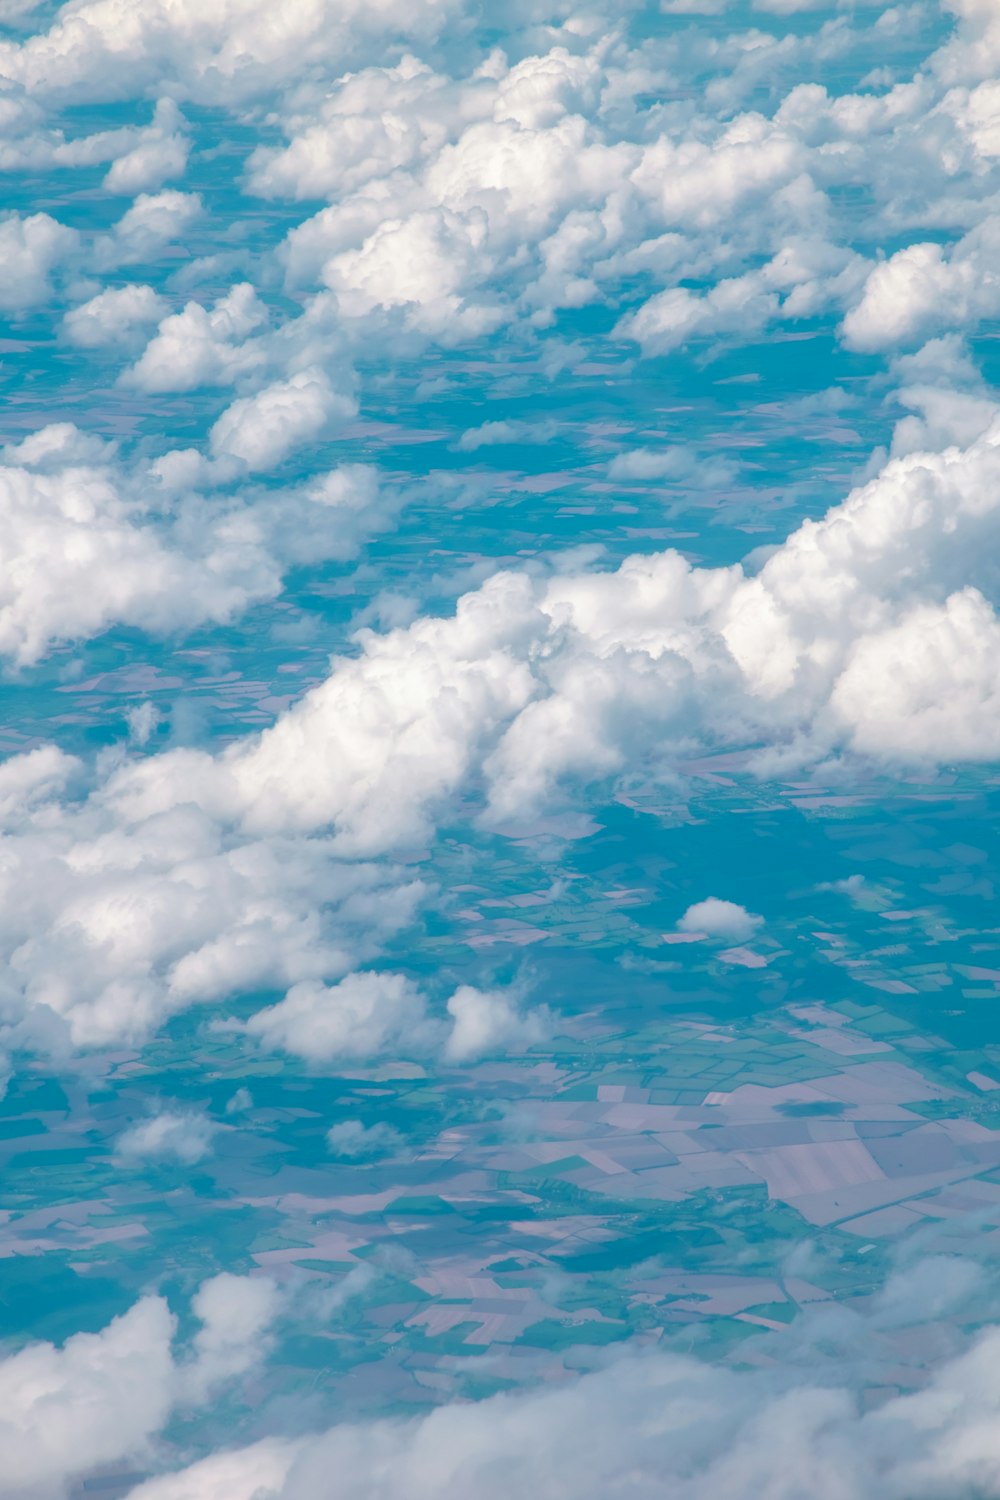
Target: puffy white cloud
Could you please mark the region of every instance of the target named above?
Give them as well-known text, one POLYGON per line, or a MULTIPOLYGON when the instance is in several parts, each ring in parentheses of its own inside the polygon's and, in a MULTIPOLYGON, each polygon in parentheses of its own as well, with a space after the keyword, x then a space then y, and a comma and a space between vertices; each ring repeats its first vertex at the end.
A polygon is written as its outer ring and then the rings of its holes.
POLYGON ((941 604, 917 604, 896 623, 862 638, 855 646, 830 698, 832 710, 849 728, 849 742, 857 749, 879 755, 889 754, 906 761, 994 760, 1000 753, 1000 623, 991 604, 973 587, 952 594, 941 604))
MULTIPOLYGON (((884 151, 906 158, 935 93, 920 101, 916 83, 889 102, 866 93, 831 100, 820 86, 798 85, 770 119, 758 112, 659 114, 616 112, 642 85, 668 86, 662 70, 645 72, 612 34, 597 34, 586 49, 558 44, 510 65, 502 55, 453 81, 406 57, 396 68, 363 70, 340 79, 327 97, 287 117, 288 146, 258 150, 250 162, 250 185, 269 195, 328 194, 332 205, 291 231, 283 252, 292 288, 319 282, 335 291, 342 312, 369 332, 391 313, 411 332, 448 343, 525 315, 538 327, 549 324, 556 309, 619 296, 618 278, 640 271, 670 284, 619 327, 649 352, 661 352, 693 337, 754 331, 775 316, 805 318, 854 300, 868 267, 847 243, 824 188, 865 174, 859 119, 888 139, 884 151), (679 282, 694 277, 706 288, 698 294, 679 282)), ((768 38, 750 33, 735 57, 768 53, 768 38)), ((718 69, 727 48, 720 44, 710 61, 718 69)), ((943 114, 941 128, 956 132, 955 119, 943 114)))
POLYGON ((51 641, 97 635, 115 621, 159 631, 175 629, 197 617, 226 619, 244 607, 248 599, 277 593, 279 572, 264 548, 228 547, 209 532, 201 538, 202 555, 189 556, 157 528, 146 523, 145 507, 120 487, 109 464, 74 463, 71 451, 65 466, 47 470, 11 465, 0 466, 0 536, 8 565, 0 582, 0 652, 22 665, 37 660, 51 641))
POLYGON ((129 1128, 117 1140, 116 1155, 123 1163, 136 1164, 151 1160, 173 1160, 186 1165, 192 1165, 205 1158, 211 1151, 213 1136, 218 1128, 207 1116, 191 1112, 165 1112, 156 1115, 129 1128))
POLYGON ((763 285, 759 275, 749 274, 742 277, 722 280, 702 296, 681 287, 662 292, 649 300, 639 311, 625 319, 619 327, 621 335, 637 340, 646 355, 663 354, 699 335, 723 333, 748 336, 760 330, 780 310, 777 294, 763 285))
POLYGON ((759 114, 747 113, 727 124, 710 143, 692 139, 676 142, 665 134, 648 147, 633 174, 634 183, 652 197, 662 227, 691 224, 701 229, 719 224, 738 208, 742 210, 794 180, 807 164, 805 155, 796 137, 759 114))
POLYGON ((497 308, 466 301, 466 295, 487 277, 492 266, 483 249, 487 226, 481 213, 462 216, 438 208, 381 223, 357 250, 347 250, 327 260, 323 274, 325 283, 336 292, 343 315, 353 319, 378 310, 404 309, 408 326, 449 340, 488 332, 503 319, 497 308))
POLYGON ((167 313, 168 305, 149 285, 129 284, 118 288, 110 288, 67 312, 63 320, 63 330, 70 344, 83 348, 122 347, 151 324, 159 321, 167 313))
POLYGON ((129 1492, 131 1500, 257 1500, 277 1494, 296 1455, 297 1444, 276 1439, 267 1439, 249 1447, 213 1455, 176 1474, 169 1474, 151 1479, 129 1492))
POLYGON ((265 0, 216 0, 209 6, 190 0, 158 0, 125 17, 115 0, 86 0, 82 5, 64 8, 46 32, 0 46, 0 70, 31 93, 72 99, 115 98, 176 84, 202 102, 221 102, 268 94, 283 83, 291 83, 309 66, 341 67, 365 52, 382 50, 395 38, 433 37, 458 7, 447 0, 421 0, 406 6, 398 0, 337 0, 308 0, 277 19, 265 0))
POLYGON ((1000 21, 991 0, 946 0, 946 8, 959 18, 959 24, 956 32, 930 60, 933 71, 948 83, 967 83, 990 78, 1000 61, 1000 21))
POLYGON ((704 457, 693 449, 682 444, 673 444, 661 449, 641 448, 617 454, 608 467, 608 476, 611 480, 632 481, 644 481, 658 479, 679 480, 688 485, 707 488, 720 487, 732 483, 738 473, 738 466, 730 459, 719 456, 704 457))
POLYGON ((190 143, 182 132, 183 120, 174 101, 168 98, 158 102, 152 125, 140 134, 135 144, 115 159, 104 179, 103 186, 108 192, 132 196, 159 188, 165 181, 182 176, 186 168, 190 143))
MULTIPOLYGON (((189 628, 200 620, 229 621, 253 600, 275 597, 287 565, 353 557, 366 538, 391 524, 405 495, 381 490, 375 470, 350 464, 292 488, 206 500, 183 485, 171 486, 169 461, 130 472, 117 463, 113 447, 82 433, 70 424, 53 424, 3 452, 0 464, 0 544, 9 565, 0 579, 0 653, 22 666, 36 661, 53 642, 95 636, 118 622, 159 633, 189 628)), ((269 443, 272 460, 280 442, 288 442, 296 420, 303 422, 311 409, 314 397, 306 390, 306 417, 287 416, 264 398, 257 409, 274 420, 271 429, 249 426, 253 397, 243 413, 245 445, 259 461, 269 443)), ((204 473, 205 466, 196 453, 195 473, 204 473)))
POLYGON ((849 310, 843 321, 844 338, 850 347, 868 351, 910 345, 942 329, 956 331, 974 327, 981 319, 995 316, 1000 309, 1000 275, 995 268, 1000 239, 1000 219, 992 215, 955 244, 949 255, 939 243, 912 243, 875 267, 867 277, 860 300, 849 310))
POLYGON ((148 1296, 97 1334, 75 1334, 61 1349, 45 1343, 35 1343, 0 1362, 0 1445, 3 1451, 3 1486, 6 1493, 21 1497, 59 1497, 67 1482, 101 1465, 128 1456, 141 1455, 153 1435, 164 1425, 172 1403, 173 1369, 171 1347, 175 1323, 163 1298, 148 1296))
POLYGON ((458 88, 412 55, 405 55, 395 67, 367 68, 345 75, 321 102, 315 116, 289 121, 291 140, 285 148, 258 147, 248 162, 248 185, 257 195, 299 198, 334 197, 425 160, 454 133, 454 122, 489 109, 492 91, 482 80, 458 88))
POLYGON ((101 270, 155 260, 165 248, 181 236, 202 213, 202 201, 198 194, 169 189, 156 194, 141 193, 108 235, 98 240, 95 246, 95 258, 101 270))
POLYGON ((281 1002, 256 1013, 246 1024, 245 1031, 269 1050, 280 1050, 317 1063, 372 1058, 391 1050, 403 1056, 424 1053, 436 1034, 427 1018, 425 1002, 418 988, 403 975, 377 972, 352 973, 333 986, 305 982, 293 987, 281 1002))
POLYGON ((165 317, 139 359, 123 376, 123 382, 148 392, 187 391, 206 385, 227 384, 260 367, 265 357, 259 344, 247 340, 266 320, 266 312, 249 282, 235 286, 209 310, 194 301, 187 304, 182 311, 165 317))
MULTIPOLYGON (((420 989, 402 974, 359 971, 330 986, 307 982, 294 986, 280 1003, 255 1013, 242 1028, 268 1050, 279 1050, 318 1064, 383 1057, 410 1058, 440 1054, 446 1063, 460 1065, 482 1057, 522 1050, 548 1037, 553 1021, 546 1008, 524 1009, 518 995, 504 990, 483 991, 462 984, 446 1003, 450 1024, 432 1017, 420 989)), ((384 1149, 394 1134, 365 1129, 357 1120, 334 1126, 327 1139, 341 1155, 368 1154, 369 1147, 384 1149)))
POLYGON ((701 336, 753 336, 775 318, 795 319, 817 315, 831 304, 842 306, 863 281, 865 265, 861 258, 818 240, 790 241, 759 271, 750 271, 738 277, 724 278, 701 294, 680 286, 658 293, 632 314, 622 319, 616 330, 620 335, 637 340, 646 355, 660 355, 701 336))
POLYGON ((739 904, 713 897, 709 897, 690 906, 679 920, 677 926, 680 931, 735 942, 746 941, 762 924, 762 918, 749 912, 746 908, 739 904))
POLYGON ((444 1056, 447 1062, 462 1063, 487 1055, 523 1049, 545 1040, 551 1028, 551 1018, 545 1008, 522 1011, 516 995, 500 990, 482 991, 468 985, 462 985, 449 1000, 446 1008, 453 1021, 453 1027, 445 1045, 444 1056))
MULTIPOLYGON (((96 793, 82 807, 62 806, 54 799, 67 767, 38 763, 44 752, 33 752, 31 797, 19 798, 8 819, 10 829, 2 845, 0 943, 7 964, 0 1000, 0 1019, 10 1044, 58 1051, 66 1046, 92 1047, 145 1038, 167 1017, 193 1005, 247 990, 284 986, 339 975, 377 954, 384 939, 409 921, 425 888, 391 867, 337 862, 328 840, 237 839, 184 803, 150 820, 118 820, 96 793)), ((20 791, 17 759, 3 766, 13 794, 20 791)))
POLYGON ((77 232, 63 225, 46 213, 38 213, 23 217, 15 213, 0 215, 0 264, 4 268, 0 283, 0 311, 16 312, 44 301, 51 292, 50 274, 53 270, 75 252, 80 241, 77 232))
POLYGON ((551 421, 537 422, 507 419, 486 422, 475 428, 468 429, 460 435, 456 445, 460 452, 473 452, 483 447, 511 443, 547 443, 558 433, 558 425, 551 421))
POLYGON ((455 790, 484 777, 493 818, 523 817, 575 778, 593 779, 643 765, 654 776, 696 745, 758 743, 801 765, 851 746, 888 761, 990 757, 1000 733, 991 668, 992 612, 985 600, 994 587, 1000 430, 996 423, 967 450, 903 454, 820 521, 806 521, 758 570, 694 568, 673 551, 628 559, 616 572, 567 572, 550 579, 503 572, 460 600, 453 618, 425 618, 382 635, 362 631, 359 656, 336 663, 330 676, 258 739, 236 745, 219 757, 135 766, 114 779, 108 794, 131 815, 149 815, 183 793, 251 829, 337 829, 337 848, 356 854, 418 842, 455 790), (932 701, 949 677, 962 688, 946 718, 934 718, 932 701))
POLYGON ((266 1336, 282 1305, 278 1289, 269 1278, 222 1273, 204 1282, 192 1300, 192 1310, 201 1324, 192 1341, 192 1358, 177 1370, 183 1399, 187 1402, 199 1402, 215 1388, 242 1375, 261 1362, 267 1347, 266 1336))
POLYGON ((277 1291, 269 1280, 225 1274, 203 1283, 191 1305, 202 1325, 187 1352, 177 1359, 173 1343, 177 1325, 163 1297, 146 1296, 97 1334, 76 1333, 61 1347, 36 1342, 0 1361, 0 1440, 3 1451, 2 1493, 20 1500, 61 1500, 69 1484, 102 1466, 126 1460, 149 1460, 152 1442, 177 1404, 199 1400, 249 1370, 260 1358, 262 1336, 278 1311, 277 1291))
POLYGON ((292 375, 289 379, 272 383, 253 396, 237 399, 217 420, 210 434, 211 449, 217 458, 235 459, 252 471, 266 471, 275 467, 302 444, 318 439, 331 425, 349 419, 357 412, 357 404, 353 396, 335 390, 323 370, 310 368, 292 375))
POLYGON ((80 762, 49 744, 9 758, 0 764, 0 821, 6 826, 8 822, 15 824, 31 813, 38 804, 43 805, 64 790, 75 774, 82 770, 80 762))

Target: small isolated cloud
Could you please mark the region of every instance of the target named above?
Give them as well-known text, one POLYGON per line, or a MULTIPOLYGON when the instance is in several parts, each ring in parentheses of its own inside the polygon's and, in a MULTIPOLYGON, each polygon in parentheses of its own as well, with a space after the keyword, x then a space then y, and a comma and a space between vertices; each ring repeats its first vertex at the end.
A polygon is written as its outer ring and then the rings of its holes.
POLYGON ((446 1061, 459 1063, 473 1060, 487 1054, 523 1049, 544 1040, 550 1031, 551 1018, 544 1008, 527 1011, 520 1010, 517 996, 505 991, 481 991, 465 984, 459 988, 448 1002, 447 1008, 454 1024, 443 1051, 446 1061))
POLYGON ((552 421, 535 422, 511 419, 490 421, 462 433, 456 445, 460 452, 472 452, 482 447, 509 444, 543 444, 552 440, 558 432, 558 425, 552 421))
POLYGON ((748 911, 742 905, 714 897, 710 897, 689 907, 677 924, 678 930, 689 933, 703 934, 709 937, 727 941, 739 942, 749 939, 762 924, 763 918, 748 911))
POLYGON ((658 450, 644 447, 617 454, 608 467, 609 479, 619 481, 641 481, 661 479, 683 481, 698 488, 708 488, 733 482, 738 473, 737 465, 724 457, 705 458, 692 448, 684 445, 671 445, 658 450))
POLYGON ((275 382, 253 396, 237 399, 219 418, 211 432, 211 449, 217 458, 236 459, 251 471, 262 472, 274 468, 298 447, 320 437, 331 423, 348 419, 356 413, 357 405, 353 398, 334 390, 325 374, 316 368, 299 372, 286 381, 275 382))
POLYGON ((404 1138, 399 1132, 385 1122, 378 1122, 368 1127, 356 1118, 339 1122, 328 1131, 326 1137, 329 1148, 335 1155, 348 1159, 357 1160, 388 1156, 397 1153, 403 1144, 404 1138))
POLYGON ((865 877, 859 874, 855 874, 843 879, 822 883, 815 888, 819 892, 830 892, 847 895, 853 897, 862 893, 866 887, 865 877))
POLYGON ((129 742, 140 747, 146 745, 157 726, 160 715, 155 705, 148 699, 126 710, 126 716, 129 742))
POLYGON ((180 238, 202 212, 202 200, 198 194, 167 190, 157 194, 141 193, 109 234, 97 242, 95 253, 99 268, 105 270, 118 266, 152 261, 170 244, 180 238))
POLYGON ((391 1049, 406 1055, 427 1051, 432 1032, 427 1020, 425 1002, 417 987, 401 974, 358 972, 331 986, 307 981, 294 985, 280 1003, 255 1013, 246 1024, 246 1032, 270 1051, 280 1050, 316 1063, 375 1057, 391 1049))
POLYGON ((75 231, 63 225, 44 212, 24 217, 10 213, 0 216, 0 266, 4 267, 0 281, 0 311, 15 313, 44 301, 51 293, 50 273, 78 247, 79 237, 75 231))
POLYGON ((79 348, 119 348, 141 335, 146 327, 163 319, 169 311, 169 303, 146 284, 129 284, 122 287, 105 290, 66 313, 62 325, 63 334, 69 343, 79 348))
POLYGON ((127 1130, 118 1140, 116 1154, 120 1161, 133 1164, 148 1160, 173 1160, 191 1166, 210 1154, 212 1139, 219 1126, 202 1114, 164 1112, 127 1130))

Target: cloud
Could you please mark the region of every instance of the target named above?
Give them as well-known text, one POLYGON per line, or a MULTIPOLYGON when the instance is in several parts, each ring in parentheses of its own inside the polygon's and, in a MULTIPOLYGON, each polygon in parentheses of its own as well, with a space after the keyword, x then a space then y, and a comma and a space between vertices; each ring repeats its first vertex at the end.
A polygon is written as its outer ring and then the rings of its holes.
MULTIPOLYGON (((409 53, 395 66, 366 68, 341 77, 319 105, 315 118, 301 120, 287 147, 259 146, 248 161, 248 187, 261 196, 306 199, 333 198, 377 178, 424 161, 453 134, 455 115, 475 109, 473 88, 466 88, 460 101, 454 84, 409 53)), ((488 84, 483 82, 478 90, 488 108, 488 84)))
POLYGON ((239 1377, 263 1361, 268 1347, 267 1335, 278 1314, 281 1304, 280 1293, 274 1282, 265 1277, 236 1275, 224 1272, 204 1282, 192 1300, 192 1311, 201 1324, 192 1341, 190 1358, 177 1371, 182 1398, 186 1403, 199 1402, 216 1388, 239 1377))
POLYGON ((353 397, 335 390, 322 369, 307 369, 266 387, 253 396, 236 400, 220 417, 212 429, 210 439, 213 454, 218 458, 234 458, 249 470, 255 472, 271 470, 303 444, 317 440, 333 424, 343 422, 356 414, 357 404, 353 397))
POLYGON ((39 1342, 0 1362, 0 1445, 3 1451, 3 1486, 15 1496, 58 1497, 67 1481, 123 1457, 140 1454, 165 1422, 171 1406, 173 1372, 171 1345, 175 1324, 164 1299, 148 1296, 97 1334, 76 1334, 61 1349, 39 1342))
POLYGON ((1000 240, 1000 218, 991 216, 961 239, 949 252, 937 242, 910 244, 873 269, 865 282, 860 300, 849 309, 842 325, 847 346, 867 352, 909 346, 941 330, 974 329, 982 319, 995 317, 1000 308, 1000 278, 993 269, 1000 240))
POLYGON ((123 27, 116 0, 87 0, 81 5, 58 14, 47 32, 0 46, 0 70, 28 92, 76 101, 125 97, 176 84, 202 103, 233 102, 267 93, 283 83, 291 83, 309 64, 342 70, 366 51, 381 51, 396 38, 434 37, 458 8, 444 0, 420 0, 413 6, 394 0, 345 0, 334 8, 319 2, 296 6, 276 23, 273 10, 264 0, 217 0, 210 6, 154 0, 123 27))
POLYGON ((206 1116, 194 1113, 164 1112, 129 1128, 117 1140, 116 1155, 124 1163, 137 1164, 150 1160, 173 1160, 186 1165, 194 1165, 210 1154, 213 1137, 219 1127, 206 1116))
MULTIPOLYGON (((433 1016, 421 990, 403 975, 383 972, 357 972, 330 986, 304 982, 293 987, 281 1002, 257 1012, 240 1028, 270 1051, 279 1050, 317 1065, 389 1057, 394 1059, 439 1056, 448 1064, 461 1065, 487 1055, 506 1055, 545 1040, 552 1030, 552 1017, 544 1007, 525 1011, 517 994, 501 990, 483 991, 462 984, 446 1003, 450 1024, 433 1016)), ((369 1144, 386 1145, 391 1134, 381 1139, 375 1126, 368 1131, 356 1120, 334 1126, 327 1138, 332 1146, 344 1155, 366 1154, 369 1144)))
MULTIPOLYGON (((114 448, 84 434, 70 424, 53 424, 3 452, 0 468, 0 541, 9 564, 0 581, 0 653, 22 666, 38 661, 54 642, 94 637, 118 622, 159 634, 188 629, 203 620, 230 621, 251 602, 278 595, 285 567, 352 557, 370 535, 391 525, 405 496, 381 489, 376 472, 366 465, 345 465, 293 488, 204 499, 191 488, 168 460, 129 470, 117 462, 114 448)), ((243 404, 244 448, 256 461, 273 460, 311 417, 274 411, 266 393, 243 404)))
POLYGON ((275 569, 263 549, 256 556, 230 553, 228 568, 211 567, 212 542, 201 559, 184 554, 153 526, 143 525, 143 508, 132 500, 108 463, 76 463, 71 451, 62 467, 31 468, 8 464, 0 468, 0 534, 9 564, 0 583, 0 652, 21 665, 37 661, 52 641, 94 636, 119 621, 158 631, 169 630, 197 616, 224 619, 243 608, 248 598, 277 592, 275 569))
POLYGON ((79 348, 113 348, 129 342, 151 324, 159 321, 166 314, 168 303, 147 285, 129 284, 120 288, 110 288, 65 313, 62 326, 67 341, 79 348))
POLYGON ((156 194, 141 193, 108 235, 98 239, 95 245, 95 257, 98 268, 102 270, 154 261, 165 248, 182 236, 204 210, 199 194, 169 189, 156 194))
POLYGON ((483 447, 504 444, 547 443, 555 437, 558 431, 558 424, 550 421, 536 422, 521 420, 502 420, 487 422, 461 433, 456 445, 460 452, 473 452, 483 447))
POLYGON ((175 1357, 176 1322, 162 1296, 146 1296, 96 1334, 77 1333, 61 1347, 36 1342, 0 1361, 0 1446, 3 1452, 2 1491, 18 1500, 61 1500, 69 1484, 106 1465, 150 1459, 152 1442, 178 1404, 199 1400, 251 1369, 260 1358, 261 1338, 279 1309, 276 1288, 269 1280, 224 1274, 203 1283, 191 1306, 201 1325, 188 1350, 175 1357))
POLYGON ((9 1046, 47 1051, 96 1047, 149 1037, 167 1017, 200 1003, 255 989, 279 988, 339 975, 378 955, 387 936, 409 923, 426 887, 390 865, 346 864, 336 858, 328 840, 238 838, 184 804, 150 819, 121 820, 108 808, 99 792, 83 805, 61 805, 56 797, 76 765, 49 749, 4 763, 0 776, 10 787, 11 806, 1 879, 0 947, 8 967, 0 1002, 0 1030, 9 1046))
POLYGON ((280 1050, 316 1064, 372 1058, 388 1052, 404 1057, 425 1053, 434 1040, 434 1029, 427 1019, 425 1001, 416 986, 400 974, 370 972, 350 974, 333 987, 304 982, 294 986, 280 1003, 257 1012, 245 1025, 246 1032, 268 1050, 280 1050))
POLYGON ((525 1012, 521 1010, 516 996, 504 991, 482 991, 468 985, 462 985, 448 1001, 447 1010, 454 1024, 444 1047, 444 1060, 454 1063, 463 1063, 487 1055, 506 1054, 513 1050, 519 1051, 545 1040, 550 1033, 552 1019, 545 1009, 536 1009, 525 1012))
POLYGON ((398 1154, 404 1145, 404 1137, 391 1126, 383 1121, 367 1126, 361 1120, 350 1119, 339 1122, 328 1130, 326 1137, 329 1148, 334 1155, 351 1160, 365 1160, 398 1154))
POLYGON ((132 196, 159 188, 167 180, 183 176, 187 163, 189 143, 182 130, 183 119, 174 101, 168 98, 158 101, 152 126, 141 133, 135 145, 114 160, 102 184, 107 192, 132 196))
POLYGON ((481 214, 459 215, 441 207, 417 213, 405 219, 389 219, 379 225, 357 250, 346 250, 329 258, 323 269, 324 283, 336 292, 339 309, 346 318, 359 318, 376 311, 403 310, 404 326, 451 342, 491 331, 504 319, 496 308, 476 303, 471 294, 489 273, 490 263, 483 253, 487 225, 481 214))
POLYGON ((279 1492, 296 1454, 295 1443, 270 1438, 243 1449, 214 1454, 178 1474, 169 1474, 151 1479, 130 1492, 130 1500, 260 1500, 261 1496, 271 1497, 279 1492))
POLYGON ((259 737, 235 744, 218 757, 161 758, 125 769, 108 784, 111 801, 130 816, 151 815, 183 797, 258 832, 336 830, 336 849, 352 856, 411 846, 426 838, 450 797, 474 781, 485 785, 483 815, 496 824, 530 815, 580 784, 625 773, 665 774, 694 747, 757 745, 757 768, 809 766, 848 749, 891 765, 988 759, 1000 753, 991 590, 996 583, 993 538, 1000 516, 1000 424, 965 449, 902 455, 818 521, 807 520, 756 570, 694 567, 674 551, 629 558, 614 572, 569 571, 550 577, 503 571, 460 600, 452 617, 426 617, 386 633, 360 632, 356 656, 335 661, 331 675, 259 737), (945 682, 958 685, 948 715, 937 708, 945 682))
POLYGON ((732 460, 716 456, 709 458, 704 457, 691 448, 679 443, 658 450, 644 447, 615 455, 608 468, 608 478, 617 481, 642 481, 666 479, 706 488, 719 487, 731 484, 738 476, 738 466, 732 460))
POLYGON ((677 926, 680 931, 728 941, 741 942, 749 939, 762 924, 763 918, 749 912, 742 906, 727 900, 711 897, 690 906, 678 921, 677 926))
POLYGON ((937 1367, 924 1390, 895 1397, 863 1413, 842 1366, 822 1370, 826 1383, 790 1385, 789 1373, 766 1368, 737 1373, 687 1357, 659 1354, 615 1360, 608 1368, 556 1386, 474 1402, 443 1405, 410 1420, 345 1424, 297 1443, 290 1464, 287 1446, 276 1443, 228 1454, 132 1491, 130 1500, 215 1500, 224 1474, 227 1500, 252 1500, 263 1472, 270 1475, 276 1500, 321 1500, 334 1472, 343 1500, 360 1500, 375 1489, 388 1500, 456 1500, 473 1492, 485 1500, 500 1500, 515 1488, 535 1495, 599 1500, 611 1493, 642 1499, 665 1491, 678 1500, 752 1500, 762 1494, 841 1500, 904 1500, 941 1495, 997 1496, 998 1398, 993 1372, 1000 1353, 1000 1332, 988 1329, 965 1353, 937 1367))
POLYGON ((77 232, 63 225, 46 213, 38 213, 22 217, 15 213, 0 214, 0 263, 3 267, 3 275, 0 279, 0 311, 17 313, 45 301, 51 294, 51 273, 78 250, 79 241, 77 232))
POLYGON ((265 357, 260 345, 247 339, 266 321, 266 312, 250 283, 236 285, 209 310, 195 302, 188 303, 182 311, 165 317, 137 362, 123 374, 123 382, 147 392, 188 391, 208 385, 225 385, 261 367, 265 357))

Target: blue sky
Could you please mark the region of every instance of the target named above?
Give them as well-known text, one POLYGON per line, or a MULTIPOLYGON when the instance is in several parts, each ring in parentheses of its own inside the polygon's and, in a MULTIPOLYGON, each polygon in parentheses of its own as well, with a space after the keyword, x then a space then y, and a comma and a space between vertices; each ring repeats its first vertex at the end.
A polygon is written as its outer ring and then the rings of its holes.
POLYGON ((996 804, 1000 756, 999 21, 993 0, 517 3, 210 0, 82 0, 64 7, 0 0, 0 660, 5 717, 0 735, 0 1153, 0 1493, 21 1500, 264 1500, 481 1495, 879 1498, 1000 1494, 996 1379, 1000 1165, 996 804))

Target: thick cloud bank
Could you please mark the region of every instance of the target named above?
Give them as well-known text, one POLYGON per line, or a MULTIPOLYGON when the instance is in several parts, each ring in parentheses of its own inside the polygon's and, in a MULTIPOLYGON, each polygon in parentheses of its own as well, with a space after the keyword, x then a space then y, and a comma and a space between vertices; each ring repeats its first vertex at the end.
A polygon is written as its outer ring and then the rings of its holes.
MULTIPOLYGON (((631 558, 613 572, 499 573, 459 601, 454 614, 360 637, 358 656, 335 662, 331 674, 260 736, 238 741, 220 754, 175 749, 120 766, 80 804, 53 801, 80 770, 52 749, 9 761, 1 773, 14 798, 5 845, 2 939, 8 960, 5 1005, 17 1037, 64 1033, 85 1046, 148 1034, 164 1017, 195 1003, 262 986, 303 985, 256 1027, 265 1039, 301 1035, 313 985, 378 955, 380 939, 410 919, 424 886, 371 858, 426 840, 457 794, 474 797, 480 818, 501 828, 606 777, 674 777, 685 758, 708 749, 748 748, 759 771, 815 766, 849 754, 891 766, 995 759, 1000 753, 1000 628, 993 608, 1000 504, 1000 426, 992 425, 968 447, 901 455, 819 522, 807 521, 758 568, 701 569, 673 551, 631 558)), ((404 1024, 386 1014, 374 1025, 383 1043, 404 1024)), ((475 1034, 476 1023, 466 1017, 455 1035, 475 1034)), ((362 1046, 345 1037, 332 1051, 362 1046)))
POLYGON ((550 1500, 604 1500, 610 1494, 642 1500, 669 1494, 672 1500, 757 1500, 762 1494, 785 1500, 937 1500, 944 1495, 985 1500, 1000 1494, 1000 1389, 996 1376, 1000 1336, 991 1330, 963 1355, 939 1369, 925 1390, 893 1399, 864 1414, 847 1388, 805 1384, 791 1390, 765 1375, 728 1373, 686 1358, 626 1359, 563 1388, 439 1408, 418 1420, 339 1427, 290 1449, 278 1442, 218 1456, 175 1476, 153 1480, 131 1492, 130 1500, 250 1500, 326 1500, 334 1475, 335 1493, 345 1499, 456 1500, 471 1494, 497 1500, 519 1490, 550 1500))
POLYGON ((693 567, 676 551, 629 558, 617 571, 556 574, 500 573, 460 600, 453 617, 425 618, 388 634, 363 634, 358 657, 335 663, 332 675, 259 738, 214 757, 184 752, 120 771, 101 795, 107 806, 128 819, 164 812, 184 794, 212 814, 262 832, 336 830, 338 849, 373 853, 426 837, 430 817, 460 788, 482 787, 485 816, 500 821, 533 813, 564 784, 649 768, 669 773, 676 758, 707 747, 750 747, 760 765, 807 766, 850 750, 891 765, 994 759, 1000 752, 999 626, 990 598, 996 587, 996 540, 1000 503, 1000 426, 993 425, 969 447, 902 455, 819 522, 807 521, 757 569, 693 567))

